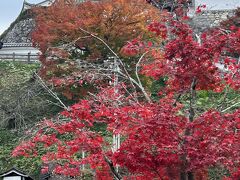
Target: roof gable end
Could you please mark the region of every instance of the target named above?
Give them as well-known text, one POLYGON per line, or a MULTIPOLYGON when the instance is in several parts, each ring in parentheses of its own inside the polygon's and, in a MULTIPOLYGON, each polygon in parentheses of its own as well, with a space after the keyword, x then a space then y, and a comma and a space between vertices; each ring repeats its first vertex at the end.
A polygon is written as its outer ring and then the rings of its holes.
POLYGON ((19 176, 25 177, 29 177, 29 176, 18 170, 14 168, 11 169, 1 174, 0 173, 0 177, 4 177, 9 175, 13 173, 14 174, 15 174, 19 176))

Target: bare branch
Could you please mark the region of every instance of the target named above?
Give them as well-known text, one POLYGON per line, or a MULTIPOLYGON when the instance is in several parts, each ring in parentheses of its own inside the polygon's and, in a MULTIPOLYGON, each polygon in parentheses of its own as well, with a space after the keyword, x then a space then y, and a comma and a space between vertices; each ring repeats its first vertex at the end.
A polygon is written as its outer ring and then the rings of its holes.
MULTIPOLYGON (((152 102, 151 101, 149 97, 144 89, 141 84, 140 84, 132 78, 131 77, 128 72, 120 58, 111 48, 104 40, 88 31, 85 30, 81 28, 78 28, 82 31, 88 34, 102 42, 110 51, 117 59, 118 63, 119 62, 123 69, 126 74, 126 76, 129 80, 131 84, 135 91, 136 93, 136 89, 134 85, 134 84, 138 86, 143 93, 148 102, 152 102)), ((124 74, 119 71, 117 72, 121 74, 122 75, 124 74)))
POLYGON ((39 80, 44 89, 55 99, 63 106, 61 107, 68 111, 69 109, 62 101, 56 94, 56 93, 53 92, 45 83, 40 76, 36 73, 33 74, 39 79, 39 80))
POLYGON ((240 102, 238 102, 229 107, 221 111, 221 112, 225 112, 230 109, 240 104, 240 102))
POLYGON ((136 65, 135 68, 135 72, 138 82, 140 88, 144 94, 145 97, 150 104, 151 100, 147 93, 146 92, 143 86, 142 85, 141 81, 138 74, 138 67, 139 67, 142 60, 147 53, 149 53, 149 51, 148 51, 143 54, 142 55, 139 59, 139 60, 136 65))

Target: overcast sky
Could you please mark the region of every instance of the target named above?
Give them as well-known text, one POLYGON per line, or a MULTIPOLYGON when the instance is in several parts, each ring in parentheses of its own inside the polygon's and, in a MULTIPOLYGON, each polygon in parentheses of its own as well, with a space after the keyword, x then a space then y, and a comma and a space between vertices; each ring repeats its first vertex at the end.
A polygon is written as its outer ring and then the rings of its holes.
MULTIPOLYGON (((22 8, 23 2, 25 0, 0 0, 0 34, 9 27, 9 26, 16 18, 19 14, 22 8)), ((239 6, 240 8, 240 0, 196 0, 196 3, 201 4, 207 4, 207 7, 211 9, 231 9, 234 7, 239 6)), ((27 2, 32 3, 38 3, 44 1, 42 0, 27 0, 27 2)))

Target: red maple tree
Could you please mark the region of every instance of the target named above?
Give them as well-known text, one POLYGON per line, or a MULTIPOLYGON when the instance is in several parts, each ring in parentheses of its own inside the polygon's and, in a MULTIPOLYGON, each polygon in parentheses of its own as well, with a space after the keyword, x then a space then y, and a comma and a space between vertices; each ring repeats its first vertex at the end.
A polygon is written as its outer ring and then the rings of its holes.
MULTIPOLYGON (((222 110, 218 108, 209 108, 199 112, 196 104, 198 91, 211 91, 220 95, 227 87, 239 93, 240 66, 238 60, 231 56, 232 52, 240 54, 239 49, 240 29, 232 32, 226 32, 219 28, 215 28, 200 35, 195 35, 192 29, 187 23, 185 18, 181 13, 177 20, 170 15, 160 22, 154 22, 148 25, 148 31, 165 41, 161 44, 157 41, 145 41, 141 38, 132 40, 122 48, 122 52, 139 58, 136 65, 136 79, 125 74, 130 82, 107 87, 100 87, 97 94, 75 104, 67 110, 63 111, 57 120, 44 120, 34 137, 18 146, 13 152, 13 156, 36 156, 39 145, 47 148, 42 157, 44 164, 55 163, 54 173, 70 176, 79 176, 84 172, 83 167, 87 166, 97 179, 171 179, 207 179, 208 168, 217 167, 227 170, 230 179, 239 179, 240 175, 240 110, 237 106, 239 102, 222 110), (144 88, 138 74, 141 62, 141 74, 158 79, 165 77, 165 85, 159 90, 160 100, 154 100, 149 97, 149 93, 144 88), (120 134, 122 138, 121 147, 116 151, 112 151, 112 145, 104 135, 93 129, 100 124, 106 125, 106 131, 111 134, 120 134), (220 69, 215 65, 220 62, 226 68, 220 69), (180 96, 186 96, 185 102, 179 100, 180 96), (130 91, 132 87, 136 87, 136 91, 130 91), (228 111, 232 108, 236 108, 232 111, 228 111)), ((121 59, 117 56, 120 70, 113 72, 113 81, 117 83, 117 77, 122 76, 127 72, 121 59)), ((46 166, 43 170, 48 170, 46 166)))

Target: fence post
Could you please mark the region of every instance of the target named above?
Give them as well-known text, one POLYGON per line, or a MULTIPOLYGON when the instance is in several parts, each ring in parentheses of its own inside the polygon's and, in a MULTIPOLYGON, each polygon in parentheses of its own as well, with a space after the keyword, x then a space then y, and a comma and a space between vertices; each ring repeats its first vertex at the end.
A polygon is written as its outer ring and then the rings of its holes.
POLYGON ((28 63, 30 63, 30 55, 31 53, 29 51, 28 56, 28 63))
POLYGON ((13 62, 15 62, 15 52, 13 52, 13 62))

